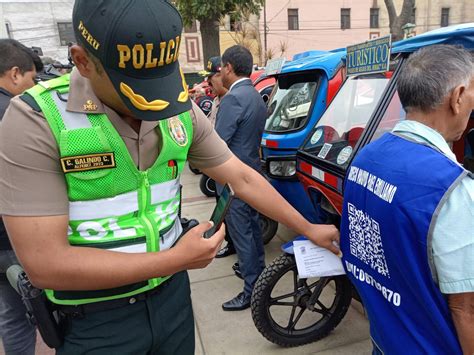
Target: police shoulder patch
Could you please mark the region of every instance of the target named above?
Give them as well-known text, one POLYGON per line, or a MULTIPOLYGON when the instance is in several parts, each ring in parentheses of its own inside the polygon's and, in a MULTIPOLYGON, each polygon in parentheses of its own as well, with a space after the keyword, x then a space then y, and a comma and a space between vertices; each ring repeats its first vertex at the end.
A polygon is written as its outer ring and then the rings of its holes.
POLYGON ((168 126, 169 132, 174 141, 180 146, 186 146, 188 142, 188 138, 184 125, 178 117, 174 117, 169 119, 168 120, 168 126))
POLYGON ((86 171, 103 169, 114 168, 116 167, 115 159, 113 151, 110 153, 103 153, 84 155, 68 157, 61 158, 61 165, 64 173, 68 173, 86 171))

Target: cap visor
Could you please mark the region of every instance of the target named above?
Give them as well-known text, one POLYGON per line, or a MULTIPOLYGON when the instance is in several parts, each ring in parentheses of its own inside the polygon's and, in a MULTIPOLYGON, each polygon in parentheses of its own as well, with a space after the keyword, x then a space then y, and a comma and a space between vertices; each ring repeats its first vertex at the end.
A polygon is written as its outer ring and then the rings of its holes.
POLYGON ((117 92, 124 103, 131 111, 135 118, 147 121, 156 121, 172 117, 178 115, 191 109, 191 102, 185 90, 187 90, 187 84, 183 82, 178 64, 175 70, 169 75, 158 78, 144 79, 132 78, 112 69, 105 69, 117 92), (185 97, 186 102, 182 102, 185 97))

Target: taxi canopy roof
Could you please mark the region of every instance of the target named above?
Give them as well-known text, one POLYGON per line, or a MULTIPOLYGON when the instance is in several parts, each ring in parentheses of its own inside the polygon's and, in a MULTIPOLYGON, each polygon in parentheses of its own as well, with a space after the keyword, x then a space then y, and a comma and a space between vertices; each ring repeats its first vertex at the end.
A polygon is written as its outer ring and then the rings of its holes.
MULTIPOLYGON (((299 57, 299 59, 294 60, 285 64, 282 69, 279 75, 291 73, 315 70, 323 70, 329 79, 333 78, 342 63, 342 59, 346 53, 345 49, 337 49, 337 50, 325 52, 323 51, 311 51, 303 53, 303 57, 299 57), (304 54, 308 52, 308 56, 304 54)), ((298 58, 298 54, 294 57, 298 58)))
POLYGON ((441 28, 418 35, 414 37, 393 43, 392 48, 392 53, 410 53, 422 48, 430 45, 441 44, 461 45, 463 47, 469 50, 474 50, 474 23, 468 23, 446 27, 441 28))
POLYGON ((316 50, 309 50, 311 51, 307 51, 300 53, 294 55, 292 60, 295 61, 303 58, 312 57, 328 53, 328 51, 316 50))

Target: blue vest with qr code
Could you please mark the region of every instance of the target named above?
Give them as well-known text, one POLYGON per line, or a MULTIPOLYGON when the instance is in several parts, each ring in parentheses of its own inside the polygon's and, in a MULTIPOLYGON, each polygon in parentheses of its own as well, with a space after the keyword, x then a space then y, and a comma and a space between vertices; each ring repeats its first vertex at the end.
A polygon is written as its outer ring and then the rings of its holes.
POLYGON ((357 156, 348 171, 345 182, 344 203, 341 226, 341 246, 344 266, 349 277, 359 292, 368 315, 372 339, 381 352, 388 354, 460 354, 461 350, 447 302, 433 278, 436 273, 430 266, 432 225, 445 199, 467 171, 433 148, 404 139, 393 134, 386 134, 378 140, 365 147, 357 156))

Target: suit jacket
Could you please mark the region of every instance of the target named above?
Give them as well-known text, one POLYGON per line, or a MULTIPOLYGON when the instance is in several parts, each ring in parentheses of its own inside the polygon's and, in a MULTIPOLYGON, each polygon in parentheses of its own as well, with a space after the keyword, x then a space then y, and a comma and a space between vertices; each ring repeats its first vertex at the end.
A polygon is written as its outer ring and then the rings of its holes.
POLYGON ((259 172, 260 170, 260 162, 259 149, 267 115, 267 108, 261 96, 254 87, 250 79, 238 83, 225 95, 220 104, 217 116, 215 129, 220 136, 227 144, 231 151, 242 161, 259 172))
POLYGON ((7 108, 9 105, 10 101, 13 96, 6 90, 0 87, 0 121, 1 121, 7 108))

